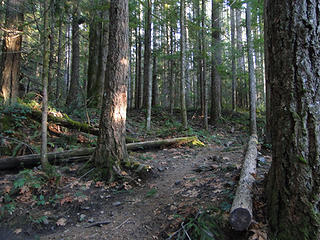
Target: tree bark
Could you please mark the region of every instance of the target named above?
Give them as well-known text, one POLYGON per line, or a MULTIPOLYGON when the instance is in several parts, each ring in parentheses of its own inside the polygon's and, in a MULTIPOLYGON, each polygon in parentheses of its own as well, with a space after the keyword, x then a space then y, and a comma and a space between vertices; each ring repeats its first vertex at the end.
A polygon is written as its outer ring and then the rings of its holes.
POLYGON ((23 29, 22 27, 24 18, 23 14, 23 10, 24 0, 7 0, 5 28, 2 53, 1 70, 1 77, 0 81, 1 85, 1 94, 4 98, 5 104, 11 105, 16 103, 18 96, 19 83, 20 71, 21 49, 22 41, 22 33, 23 29))
POLYGON ((41 164, 43 169, 47 172, 49 169, 49 164, 47 156, 47 129, 48 121, 47 123, 48 113, 48 91, 49 69, 49 51, 47 47, 49 44, 49 38, 48 17, 49 13, 48 15, 49 10, 48 6, 48 2, 49 1, 45 0, 43 6, 43 19, 44 27, 42 39, 43 39, 43 62, 42 67, 43 65, 42 74, 43 93, 42 100, 42 110, 41 133, 41 164))
POLYGON ((242 231, 247 230, 251 223, 252 219, 252 192, 253 184, 255 181, 256 168, 257 146, 257 135, 251 135, 245 157, 241 172, 239 183, 236 192, 230 212, 229 221, 233 229, 237 231, 242 231))
POLYGON ((301 239, 316 240, 320 239, 320 207, 319 203, 320 187, 320 131, 319 127, 320 113, 320 84, 319 80, 320 66, 319 62, 320 50, 319 28, 320 2, 315 0, 283 1, 267 0, 266 5, 266 16, 267 26, 266 33, 268 60, 268 80, 271 89, 272 145, 272 155, 273 161, 269 174, 266 192, 271 237, 278 240, 301 239))
POLYGON ((187 119, 186 98, 186 78, 185 74, 186 70, 185 63, 185 1, 181 0, 180 5, 180 26, 181 30, 180 35, 181 35, 180 40, 180 52, 181 70, 180 68, 181 74, 181 85, 180 83, 181 89, 180 101, 181 107, 181 112, 182 124, 185 129, 186 129, 188 124, 187 119))
POLYGON ((236 66, 235 47, 235 11, 233 7, 231 5, 230 8, 230 18, 231 24, 230 22, 231 28, 231 57, 232 67, 231 71, 232 83, 232 111, 236 111, 236 105, 237 101, 236 96, 237 96, 236 91, 237 93, 236 74, 236 66))
POLYGON ((250 91, 249 89, 250 101, 250 134, 252 135, 256 135, 257 133, 256 118, 256 81, 254 68, 253 57, 253 47, 251 31, 251 2, 247 3, 246 14, 246 30, 247 36, 248 54, 248 58, 249 78, 249 83, 250 91))
POLYGON ((217 0, 213 0, 212 3, 212 46, 214 47, 214 51, 212 54, 212 61, 211 84, 211 122, 216 125, 221 115, 221 77, 218 68, 221 64, 221 40, 220 33, 221 29, 220 24, 220 12, 221 4, 217 0))
POLYGON ((73 5, 72 24, 72 49, 71 70, 71 78, 69 92, 67 97, 66 104, 69 106, 70 110, 74 110, 76 108, 80 105, 79 100, 79 95, 80 85, 79 81, 80 61, 80 35, 79 30, 80 30, 78 21, 79 13, 78 2, 74 1, 73 5))
POLYGON ((143 97, 143 105, 146 109, 148 103, 149 85, 150 80, 151 62, 151 20, 152 4, 151 0, 146 0, 147 5, 146 3, 145 23, 145 28, 144 47, 145 45, 144 54, 144 72, 143 79, 144 77, 143 97))
POLYGON ((129 30, 129 23, 128 0, 124 0, 120 1, 116 0, 111 0, 110 5, 109 46, 109 52, 107 60, 106 82, 100 121, 100 131, 97 146, 93 155, 96 167, 101 170, 102 176, 108 181, 113 180, 115 175, 120 168, 120 162, 128 158, 125 142, 127 98, 127 84, 129 61, 128 56, 129 40, 128 36, 129 30))

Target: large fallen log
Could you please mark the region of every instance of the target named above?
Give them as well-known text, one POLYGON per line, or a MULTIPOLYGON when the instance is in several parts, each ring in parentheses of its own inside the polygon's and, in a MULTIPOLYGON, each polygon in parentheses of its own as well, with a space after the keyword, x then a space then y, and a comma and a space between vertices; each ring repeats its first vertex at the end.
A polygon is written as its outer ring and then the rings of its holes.
POLYGON ((252 190, 253 184, 255 180, 254 176, 256 175, 256 169, 257 147, 257 135, 252 135, 248 143, 248 146, 245 157, 241 172, 240 178, 233 203, 230 212, 229 221, 232 228, 237 231, 242 231, 247 230, 251 223, 252 219, 252 190))
MULTIPOLYGON (((142 142, 132 143, 127 144, 127 149, 132 151, 137 150, 153 148, 165 147, 171 145, 179 145, 183 144, 190 143, 194 145, 203 145, 195 135, 191 137, 184 137, 168 139, 159 140, 142 142)), ((56 152, 48 153, 48 159, 51 164, 59 164, 69 162, 76 162, 85 161, 89 159, 93 152, 95 148, 94 147, 90 148, 86 148, 61 152, 56 152)), ((29 168, 40 164, 40 154, 33 154, 31 155, 27 155, 15 157, 11 157, 5 158, 0 159, 0 170, 11 169, 21 167, 29 168)))

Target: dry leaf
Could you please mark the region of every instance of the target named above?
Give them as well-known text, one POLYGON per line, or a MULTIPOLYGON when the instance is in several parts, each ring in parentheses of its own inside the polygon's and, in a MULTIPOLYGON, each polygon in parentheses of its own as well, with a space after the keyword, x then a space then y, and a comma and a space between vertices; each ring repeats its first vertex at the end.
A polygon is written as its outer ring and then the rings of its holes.
POLYGON ((89 181, 84 184, 87 190, 88 189, 89 189, 93 181, 91 181, 93 180, 89 181))
POLYGON ((23 229, 19 228, 15 230, 14 233, 18 234, 22 232, 22 230, 23 229))
POLYGON ((11 189, 11 186, 7 185, 4 187, 4 193, 9 193, 11 189))
POLYGON ((73 202, 73 198, 71 196, 68 196, 64 197, 62 200, 61 198, 60 204, 63 205, 64 203, 68 203, 69 201, 69 203, 73 202))
POLYGON ((56 223, 57 226, 65 226, 66 225, 66 221, 68 221, 64 218, 60 218, 56 223))
POLYGON ((98 181, 95 183, 95 187, 100 188, 98 187, 103 187, 105 185, 104 182, 100 181, 98 181))

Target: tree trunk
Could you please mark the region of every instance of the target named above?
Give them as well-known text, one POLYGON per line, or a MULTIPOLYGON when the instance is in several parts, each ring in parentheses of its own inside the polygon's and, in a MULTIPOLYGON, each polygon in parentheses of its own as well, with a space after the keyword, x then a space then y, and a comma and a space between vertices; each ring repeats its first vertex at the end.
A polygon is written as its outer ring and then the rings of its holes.
POLYGON ((244 83, 245 79, 244 78, 244 71, 245 71, 243 53, 242 37, 241 14, 241 9, 236 9, 236 37, 237 41, 236 42, 236 46, 238 54, 237 61, 237 78, 238 82, 237 93, 238 91, 237 98, 237 106, 244 108, 244 96, 246 96, 242 93, 245 92, 244 83))
POLYGON ((221 40, 220 33, 221 29, 220 24, 220 12, 221 4, 217 0, 213 0, 212 3, 212 46, 214 47, 214 51, 212 54, 212 62, 211 85, 211 122, 216 125, 221 115, 221 77, 218 69, 221 64, 221 40))
POLYGON ((180 100, 181 108, 181 115, 183 127, 186 129, 187 127, 187 119, 186 98, 186 84, 185 73, 186 69, 185 64, 185 1, 181 0, 180 5, 180 26, 181 30, 180 35, 181 35, 180 40, 180 52, 181 70, 180 68, 181 74, 181 85, 180 83, 181 89, 181 96, 180 100))
POLYGON ((231 31, 231 55, 232 67, 231 71, 232 83, 232 111, 236 111, 236 105, 237 101, 236 96, 237 89, 236 82, 236 67, 235 48, 235 11, 233 7, 231 5, 230 9, 231 31))
POLYGON ((102 175, 107 181, 111 181, 120 168, 120 162, 128 158, 125 142, 125 131, 127 100, 127 88, 128 66, 129 62, 128 55, 129 40, 128 39, 129 23, 128 0, 124 0, 120 1, 116 0, 111 0, 110 5, 109 45, 109 52, 107 62, 106 81, 100 123, 100 134, 99 134, 97 146, 93 155, 96 167, 101 171, 102 175))
POLYGON ((272 238, 280 240, 302 239, 315 240, 320 239, 320 207, 319 203, 320 189, 320 131, 319 126, 320 110, 320 85, 319 78, 320 66, 319 62, 320 48, 319 30, 320 2, 315 0, 283 1, 267 0, 266 5, 266 19, 267 23, 266 34, 268 61, 268 80, 271 89, 272 145, 272 155, 273 161, 268 177, 267 192, 267 202, 269 217, 269 224, 272 238))
POLYGON ((50 0, 50 4, 49 9, 50 7, 49 13, 50 19, 49 17, 48 19, 48 23, 50 27, 49 40, 50 47, 49 56, 49 60, 48 87, 48 97, 54 96, 53 95, 53 78, 55 78, 57 77, 53 75, 53 69, 55 69, 55 59, 54 55, 55 49, 55 35, 56 37, 55 26, 56 21, 55 14, 55 0, 50 0))
POLYGON ((23 13, 23 8, 24 0, 7 0, 5 28, 2 53, 1 79, 0 77, 1 89, 1 94, 4 98, 4 103, 10 105, 16 103, 18 96, 19 83, 20 71, 21 49, 22 41, 22 27, 24 18, 23 13))
POLYGON ((174 31, 171 25, 170 28, 170 55, 171 57, 169 61, 169 65, 170 73, 169 71, 170 94, 169 98, 170 104, 170 114, 173 114, 174 106, 174 86, 173 69, 174 62, 173 57, 173 45, 174 31))
POLYGON ((252 135, 256 135, 257 133, 256 118, 256 81, 254 68, 253 57, 253 46, 251 32, 251 4, 247 2, 246 15, 246 31, 247 35, 248 55, 248 59, 249 77, 249 81, 250 87, 249 91, 250 97, 250 134, 252 135))
POLYGON ((47 156, 47 128, 48 122, 47 124, 48 112, 48 90, 49 68, 49 51, 47 47, 49 43, 48 15, 49 9, 47 0, 45 0, 43 6, 43 21, 44 25, 43 36, 43 60, 42 81, 43 87, 42 106, 42 110, 41 133, 41 164, 43 169, 47 172, 49 169, 49 164, 47 156))
POLYGON ((62 39, 63 34, 62 31, 62 14, 60 14, 59 18, 58 27, 59 31, 58 29, 58 46, 57 57, 57 61, 56 78, 57 76, 56 83, 56 95, 57 96, 55 96, 57 103, 61 96, 62 78, 61 70, 62 60, 62 39))
MULTIPOLYGON (((100 48, 101 44, 102 24, 101 20, 97 20, 96 16, 99 14, 97 10, 92 11, 91 21, 89 25, 89 48, 88 69, 88 73, 87 80, 88 78, 87 87, 87 103, 88 107, 97 107, 99 100, 99 92, 102 87, 98 80, 98 75, 99 57, 101 53, 101 49, 100 48)), ((93 1, 90 2, 93 4, 93 1)))
POLYGON ((71 78, 69 92, 67 98, 66 103, 69 107, 71 111, 75 109, 80 105, 79 100, 79 95, 80 85, 79 81, 80 59, 80 39, 78 19, 79 15, 78 3, 76 0, 73 4, 72 28, 72 50, 71 71, 71 78))
POLYGON ((147 4, 145 5, 147 6, 145 16, 145 30, 144 47, 145 45, 144 54, 144 76, 143 99, 143 107, 147 107, 148 102, 149 84, 150 80, 151 62, 151 20, 152 4, 151 0, 146 0, 147 4))

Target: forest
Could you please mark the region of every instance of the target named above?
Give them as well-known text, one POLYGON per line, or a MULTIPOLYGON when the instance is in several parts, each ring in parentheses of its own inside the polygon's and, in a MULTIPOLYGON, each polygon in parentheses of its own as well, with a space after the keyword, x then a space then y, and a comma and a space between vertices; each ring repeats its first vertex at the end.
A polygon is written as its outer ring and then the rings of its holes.
POLYGON ((315 0, 69 0, 2 0, 0 7, 0 240, 39 239, 47 240, 62 239, 100 239, 255 240, 320 240, 320 2, 315 0))

